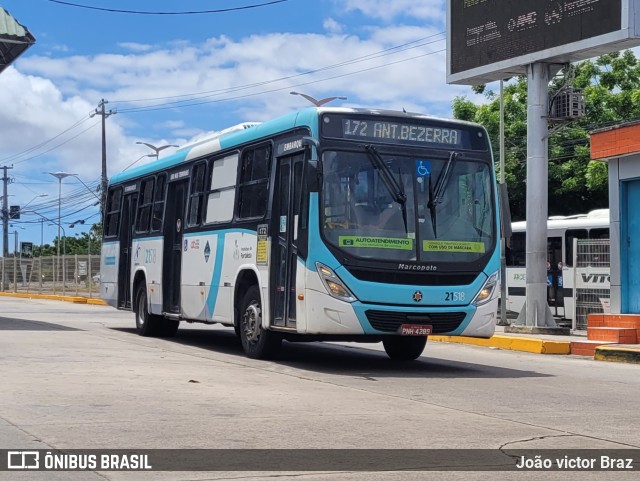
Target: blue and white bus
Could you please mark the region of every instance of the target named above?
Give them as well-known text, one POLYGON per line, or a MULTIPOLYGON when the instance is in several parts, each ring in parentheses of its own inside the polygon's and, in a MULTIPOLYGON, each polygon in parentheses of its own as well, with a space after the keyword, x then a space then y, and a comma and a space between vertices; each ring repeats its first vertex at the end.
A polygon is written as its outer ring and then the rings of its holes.
POLYGON ((247 356, 258 359, 274 356, 283 340, 380 342, 391 359, 412 360, 421 355, 429 334, 439 334, 490 337, 494 331, 499 291, 499 214, 491 148, 485 129, 475 124, 401 112, 323 107, 303 110, 260 124, 243 124, 179 149, 175 154, 113 176, 108 187, 101 266, 101 297, 114 307, 134 311, 139 335, 175 336, 180 321, 224 324, 235 329, 247 356))

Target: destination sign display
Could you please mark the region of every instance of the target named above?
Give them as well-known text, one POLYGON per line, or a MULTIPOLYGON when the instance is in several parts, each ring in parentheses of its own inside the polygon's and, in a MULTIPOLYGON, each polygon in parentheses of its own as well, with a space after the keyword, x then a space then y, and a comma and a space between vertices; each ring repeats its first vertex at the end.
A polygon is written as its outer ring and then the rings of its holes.
POLYGON ((443 144, 459 146, 462 140, 462 131, 458 129, 454 129, 441 127, 432 127, 405 123, 385 121, 372 121, 357 119, 343 119, 343 134, 345 138, 356 138, 401 141, 420 143, 443 144))
POLYGON ((416 119, 406 120, 396 117, 369 116, 353 114, 328 114, 323 117, 322 126, 323 137, 370 143, 380 143, 403 144, 433 148, 483 150, 488 150, 488 142, 484 131, 480 126, 456 124, 438 119, 416 119))

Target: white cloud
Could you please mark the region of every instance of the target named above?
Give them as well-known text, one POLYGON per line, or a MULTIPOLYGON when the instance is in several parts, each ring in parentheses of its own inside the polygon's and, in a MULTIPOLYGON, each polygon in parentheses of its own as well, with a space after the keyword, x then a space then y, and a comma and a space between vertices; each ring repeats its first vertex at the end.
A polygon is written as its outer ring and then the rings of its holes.
POLYGON ((334 19, 332 18, 326 18, 323 24, 324 29, 329 32, 334 34, 338 33, 342 33, 344 30, 344 25, 341 24, 334 19))
POLYGON ((398 17, 410 17, 415 19, 435 21, 444 23, 445 0, 339 0, 335 0, 346 12, 357 11, 370 17, 387 21, 393 21, 398 17))
POLYGON ((152 46, 148 44, 144 44, 133 42, 122 42, 117 45, 126 50, 128 50, 136 52, 146 52, 152 50, 152 46))

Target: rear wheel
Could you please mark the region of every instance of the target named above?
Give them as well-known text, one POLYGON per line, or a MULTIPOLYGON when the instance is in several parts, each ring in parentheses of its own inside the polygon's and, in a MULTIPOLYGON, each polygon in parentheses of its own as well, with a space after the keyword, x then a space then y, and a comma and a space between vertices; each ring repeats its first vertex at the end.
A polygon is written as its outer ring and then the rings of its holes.
POLYGON ((136 293, 135 314, 137 332, 142 336, 155 336, 162 335, 162 332, 165 327, 164 319, 160 316, 149 313, 148 308, 146 284, 142 283, 138 286, 136 293))
POLYGON ((261 298, 259 288, 254 285, 248 289, 243 298, 239 311, 238 328, 243 349, 247 357, 257 359, 265 359, 272 358, 278 351, 281 345, 282 339, 281 335, 277 332, 266 330, 262 328, 262 319, 261 298))
POLYGON ((400 361, 409 361, 417 359, 422 353, 426 345, 427 339, 426 337, 417 336, 415 337, 390 337, 382 341, 386 352, 390 359, 400 361))

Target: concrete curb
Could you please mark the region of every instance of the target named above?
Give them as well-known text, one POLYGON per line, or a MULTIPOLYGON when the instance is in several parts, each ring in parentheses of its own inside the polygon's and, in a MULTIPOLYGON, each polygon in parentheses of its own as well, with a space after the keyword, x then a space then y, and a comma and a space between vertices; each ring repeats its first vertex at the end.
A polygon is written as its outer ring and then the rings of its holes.
MULTIPOLYGON (((460 336, 447 336, 433 335, 428 337, 429 341, 455 343, 495 348, 540 354, 571 355, 572 351, 571 341, 555 341, 511 336, 495 335, 488 339, 475 338, 460 336)), ((634 345, 601 345, 595 348, 595 354, 592 359, 600 361, 618 362, 640 364, 640 346, 634 345)))
POLYGON ((571 353, 571 345, 570 341, 551 341, 539 339, 510 336, 495 335, 489 339, 467 337, 463 336, 450 336, 430 335, 428 341, 457 343, 473 345, 485 347, 493 347, 502 349, 541 354, 545 354, 566 355, 571 353))
POLYGON ((636 364, 640 364, 640 347, 631 348, 622 346, 603 346, 605 345, 596 347, 594 359, 601 361, 620 362, 636 364))
POLYGON ((106 306, 108 304, 101 299, 93 298, 89 298, 81 296, 60 295, 48 294, 26 293, 20 293, 0 292, 0 297, 13 297, 31 299, 55 300, 81 304, 86 304, 106 306))

